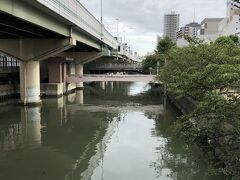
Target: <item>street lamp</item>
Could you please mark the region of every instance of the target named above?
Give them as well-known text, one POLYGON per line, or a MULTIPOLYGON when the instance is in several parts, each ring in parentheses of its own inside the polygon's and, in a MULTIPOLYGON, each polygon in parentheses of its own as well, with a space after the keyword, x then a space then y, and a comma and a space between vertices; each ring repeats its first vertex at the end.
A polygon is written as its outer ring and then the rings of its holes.
POLYGON ((152 69, 154 68, 150 67, 149 68, 150 75, 152 75, 152 69))
POLYGON ((160 66, 160 62, 158 60, 157 62, 157 75, 159 75, 160 66))
POLYGON ((102 0, 101 1, 101 20, 100 18, 101 24, 103 24, 103 4, 102 0))
POLYGON ((101 0, 101 16, 100 20, 101 24, 101 42, 103 39, 103 1, 101 0))
POLYGON ((117 23, 117 40, 119 43, 119 19, 118 18, 116 19, 117 23))

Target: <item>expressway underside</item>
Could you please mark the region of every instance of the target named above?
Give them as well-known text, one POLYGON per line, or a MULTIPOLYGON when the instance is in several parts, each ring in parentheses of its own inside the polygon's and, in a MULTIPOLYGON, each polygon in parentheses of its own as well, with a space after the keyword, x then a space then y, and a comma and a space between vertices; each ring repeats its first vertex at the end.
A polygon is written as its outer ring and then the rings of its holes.
POLYGON ((20 19, 0 11, 0 38, 3 39, 13 39, 32 38, 38 38, 36 39, 43 38, 65 38, 61 35, 56 33, 40 27, 20 19))
MULTIPOLYGON (((98 53, 97 49, 88 45, 78 41, 74 42, 72 38, 66 37, 60 34, 50 30, 27 21, 21 19, 4 12, 0 11, 0 51, 6 55, 0 55, 7 58, 2 58, 0 66, 0 80, 4 85, 7 82, 18 83, 20 79, 20 88, 21 100, 24 104, 40 102, 40 82, 55 83, 59 86, 64 86, 65 79, 67 73, 71 73, 71 71, 67 71, 68 68, 74 69, 72 73, 77 72, 80 76, 83 72, 81 63, 76 65, 77 66, 66 67, 74 63, 74 59, 69 60, 69 58, 60 56, 59 53, 66 52, 71 54, 76 53, 98 53), (20 68, 12 67, 12 58, 8 59, 7 55, 21 61, 20 68), (21 73, 12 72, 13 68, 21 73), (6 69, 11 70, 6 73, 6 69), (13 73, 15 78, 11 78, 13 73), (50 61, 54 59, 54 62, 50 61)), ((82 83, 78 83, 76 87, 83 87, 82 83)), ((59 93, 63 94, 64 92, 59 93)))

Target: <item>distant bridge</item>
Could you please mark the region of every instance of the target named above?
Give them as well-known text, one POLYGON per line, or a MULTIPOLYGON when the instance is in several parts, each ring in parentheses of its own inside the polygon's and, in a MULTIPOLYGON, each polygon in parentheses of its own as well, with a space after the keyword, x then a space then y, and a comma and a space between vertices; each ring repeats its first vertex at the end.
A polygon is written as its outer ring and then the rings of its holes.
POLYGON ((109 71, 107 72, 116 71, 136 71, 141 72, 142 70, 142 63, 138 61, 128 60, 130 59, 118 58, 103 58, 96 61, 86 64, 84 68, 90 72, 93 72, 90 74, 95 74, 95 72, 102 71, 109 71))
POLYGON ((103 64, 96 64, 87 66, 87 69, 91 71, 93 70, 97 70, 114 71, 141 71, 142 69, 142 65, 138 63, 139 64, 129 63, 107 63, 103 64))
POLYGON ((70 83, 90 82, 101 82, 105 81, 116 82, 149 82, 147 83, 153 82, 157 82, 155 78, 157 77, 154 75, 105 75, 95 74, 91 74, 87 75, 85 73, 83 77, 71 76, 67 78, 67 82, 70 83))

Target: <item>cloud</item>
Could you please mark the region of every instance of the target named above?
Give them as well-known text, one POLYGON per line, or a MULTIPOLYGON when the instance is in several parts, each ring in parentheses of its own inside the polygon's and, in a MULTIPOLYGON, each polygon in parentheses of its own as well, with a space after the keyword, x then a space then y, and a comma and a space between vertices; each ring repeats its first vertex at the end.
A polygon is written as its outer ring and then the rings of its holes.
MULTIPOLYGON (((204 18, 209 17, 224 17, 226 13, 226 0, 202 0, 198 1, 188 0, 120 0, 122 1, 114 0, 103 0, 103 20, 106 28, 116 37, 117 31, 117 23, 116 18, 120 19, 119 27, 120 31, 120 35, 123 36, 123 31, 126 30, 126 39, 131 42, 136 49, 143 55, 149 51, 154 51, 156 44, 156 36, 163 33, 163 20, 164 14, 169 13, 173 11, 180 14, 180 22, 181 26, 193 21, 194 13, 194 7, 196 12, 196 21, 201 22, 204 18)), ((79 0, 89 11, 99 19, 100 19, 101 6, 100 4, 101 0, 79 0)))

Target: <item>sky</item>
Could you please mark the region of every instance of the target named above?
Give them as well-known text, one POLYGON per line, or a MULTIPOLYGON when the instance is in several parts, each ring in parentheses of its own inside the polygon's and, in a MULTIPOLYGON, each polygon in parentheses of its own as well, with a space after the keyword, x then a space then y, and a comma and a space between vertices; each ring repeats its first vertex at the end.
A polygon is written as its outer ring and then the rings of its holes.
MULTIPOLYGON (((125 42, 129 44, 133 50, 138 52, 142 56, 149 52, 153 52, 155 50, 157 41, 157 35, 163 35, 163 24, 164 14, 171 13, 173 10, 176 13, 180 14, 180 26, 184 26, 186 24, 193 21, 194 17, 194 8, 196 13, 196 21, 200 23, 204 18, 217 17, 226 17, 226 0, 103 0, 103 22, 106 28, 113 36, 117 37, 117 24, 119 24, 119 36, 123 39, 125 30, 125 42), (117 23, 117 19, 119 19, 119 23, 117 23)), ((100 20, 101 8, 101 0, 79 0, 96 18, 100 20)))

